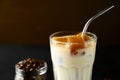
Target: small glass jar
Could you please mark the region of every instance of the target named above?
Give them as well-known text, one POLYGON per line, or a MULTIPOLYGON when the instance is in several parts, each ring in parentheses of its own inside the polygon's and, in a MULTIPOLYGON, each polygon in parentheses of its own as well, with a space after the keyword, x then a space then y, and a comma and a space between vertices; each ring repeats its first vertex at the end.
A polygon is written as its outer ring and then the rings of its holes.
MULTIPOLYGON (((16 63, 15 68, 15 80, 46 80, 47 74, 47 64, 48 63, 44 62, 44 66, 39 69, 37 69, 31 72, 28 72, 22 69, 18 68, 18 66, 16 63)), ((21 63, 20 61, 19 63, 21 63)))

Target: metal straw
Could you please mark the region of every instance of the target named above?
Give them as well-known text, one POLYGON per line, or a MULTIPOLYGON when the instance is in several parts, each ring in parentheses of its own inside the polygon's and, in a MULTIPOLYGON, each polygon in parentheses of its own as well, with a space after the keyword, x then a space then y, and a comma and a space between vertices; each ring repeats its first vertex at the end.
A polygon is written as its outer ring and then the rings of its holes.
POLYGON ((82 38, 85 34, 88 28, 88 27, 92 21, 99 17, 101 15, 105 13, 114 7, 114 5, 113 5, 109 7, 107 7, 101 11, 99 12, 88 20, 85 25, 82 32, 81 36, 82 38))

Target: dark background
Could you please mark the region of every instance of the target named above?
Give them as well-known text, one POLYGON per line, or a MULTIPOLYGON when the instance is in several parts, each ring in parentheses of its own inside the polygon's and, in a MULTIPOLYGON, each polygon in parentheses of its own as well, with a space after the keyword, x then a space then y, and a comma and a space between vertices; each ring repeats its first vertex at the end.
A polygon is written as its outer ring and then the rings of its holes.
POLYGON ((95 33, 98 37, 98 43, 102 45, 119 45, 120 43, 120 35, 119 37, 120 31, 119 33, 120 25, 119 23, 120 19, 120 1, 114 0, 33 0, 0 0, 0 44, 48 44, 49 42, 48 38, 50 34, 57 31, 66 30, 73 30, 82 31, 84 25, 90 17, 91 17, 101 10, 110 5, 111 5, 115 4, 115 8, 106 13, 95 20, 89 27, 88 31, 95 33))
POLYGON ((98 37, 97 47, 96 52, 96 57, 94 66, 93 71, 93 80, 106 80, 110 78, 112 79, 110 80, 120 80, 119 76, 120 74, 119 50, 120 48, 120 21, 120 1, 118 0, 0 0, 0 80, 14 80, 15 71, 14 67, 17 62, 26 58, 31 57, 43 59, 47 61, 48 65, 48 76, 47 80, 53 80, 52 69, 52 65, 50 56, 49 39, 50 34, 57 31, 66 30, 73 30, 82 31, 84 25, 90 17, 91 17, 106 7, 110 5, 115 5, 115 8, 114 8, 108 12, 98 18, 89 26, 88 31, 95 33, 98 37))

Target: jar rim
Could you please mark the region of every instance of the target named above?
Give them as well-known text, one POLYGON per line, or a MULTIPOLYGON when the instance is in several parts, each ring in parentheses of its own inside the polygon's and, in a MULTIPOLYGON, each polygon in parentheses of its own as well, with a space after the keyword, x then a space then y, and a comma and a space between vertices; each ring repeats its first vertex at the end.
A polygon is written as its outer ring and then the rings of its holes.
MULTIPOLYGON (((44 62, 44 66, 38 69, 35 69, 35 71, 33 71, 33 75, 35 73, 36 75, 36 73, 40 75, 45 74, 47 71, 47 64, 48 63, 44 62)), ((15 66, 15 71, 16 69, 15 73, 19 75, 24 76, 26 75, 26 71, 17 67, 19 66, 17 64, 24 62, 22 61, 18 62, 15 66)))

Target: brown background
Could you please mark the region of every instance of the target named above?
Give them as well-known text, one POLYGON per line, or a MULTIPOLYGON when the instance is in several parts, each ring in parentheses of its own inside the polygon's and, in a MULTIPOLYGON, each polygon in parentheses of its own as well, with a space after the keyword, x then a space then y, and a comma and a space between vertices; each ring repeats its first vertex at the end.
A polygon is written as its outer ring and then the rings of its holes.
POLYGON ((81 31, 84 25, 89 18, 95 14, 109 5, 114 4, 115 4, 116 7, 103 15, 94 21, 90 26, 88 30, 89 31, 94 33, 97 34, 98 38, 98 43, 102 45, 119 45, 120 43, 120 6, 118 2, 119 1, 105 0, 0 0, 0 44, 45 44, 49 44, 49 35, 54 32, 64 30, 77 30, 81 31))

